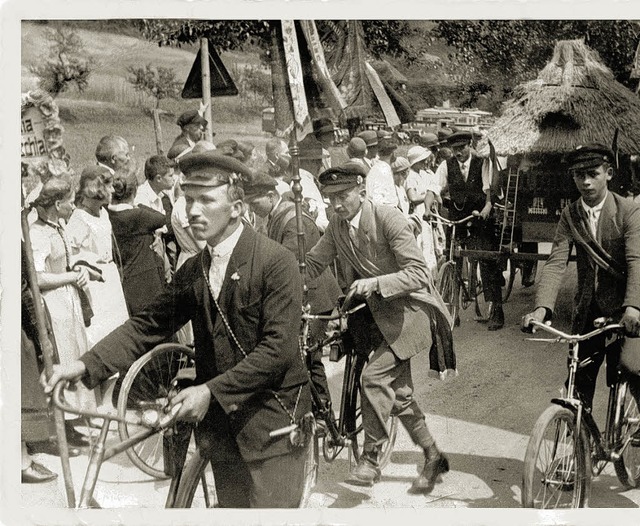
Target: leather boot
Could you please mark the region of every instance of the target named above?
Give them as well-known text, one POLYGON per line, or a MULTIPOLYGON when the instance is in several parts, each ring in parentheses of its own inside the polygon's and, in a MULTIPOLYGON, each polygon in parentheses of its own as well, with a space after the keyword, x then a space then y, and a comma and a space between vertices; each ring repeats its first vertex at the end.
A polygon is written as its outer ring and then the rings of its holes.
POLYGON ((359 486, 373 486, 374 483, 379 481, 381 476, 381 472, 379 467, 377 458, 378 456, 377 451, 364 451, 355 468, 351 470, 347 482, 359 486))
POLYGON ((419 476, 414 480, 409 490, 409 493, 420 494, 428 494, 433 490, 439 476, 449 471, 449 463, 447 457, 439 451, 435 444, 424 450, 425 458, 425 464, 423 469, 419 476))
POLYGON ((494 304, 494 309, 490 319, 487 327, 488 331, 495 331, 503 328, 504 324, 504 313, 501 304, 494 304))

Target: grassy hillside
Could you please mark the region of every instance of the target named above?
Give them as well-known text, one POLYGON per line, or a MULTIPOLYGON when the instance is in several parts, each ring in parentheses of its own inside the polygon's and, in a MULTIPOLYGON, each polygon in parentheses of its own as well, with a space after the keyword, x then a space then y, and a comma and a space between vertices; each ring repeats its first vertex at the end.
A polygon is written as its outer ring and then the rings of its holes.
MULTIPOLYGON (((150 101, 135 91, 127 81, 127 66, 140 67, 149 64, 173 68, 180 83, 185 81, 195 57, 195 50, 160 47, 143 39, 101 31, 73 28, 84 43, 85 51, 94 58, 96 65, 87 89, 81 93, 72 87, 56 99, 65 131, 64 143, 71 156, 73 169, 78 173, 86 165, 94 162, 95 147, 100 137, 111 133, 124 136, 135 147, 135 155, 139 163, 156 153, 152 120, 146 108, 151 106, 150 101)), ((241 138, 253 142, 261 148, 267 139, 261 133, 259 116, 242 107, 239 97, 221 97, 213 99, 213 129, 216 133, 214 143, 229 138, 241 138)), ((48 56, 50 45, 46 38, 47 25, 31 22, 22 22, 22 91, 37 87, 37 82, 28 67, 38 63, 48 56)), ((160 106, 169 113, 162 121, 165 152, 180 129, 175 123, 177 115, 189 108, 197 108, 199 100, 164 100, 160 106)), ((236 82, 238 70, 248 66, 259 66, 258 53, 227 53, 221 57, 236 82)), ((66 22, 56 22, 64 26, 66 22)))

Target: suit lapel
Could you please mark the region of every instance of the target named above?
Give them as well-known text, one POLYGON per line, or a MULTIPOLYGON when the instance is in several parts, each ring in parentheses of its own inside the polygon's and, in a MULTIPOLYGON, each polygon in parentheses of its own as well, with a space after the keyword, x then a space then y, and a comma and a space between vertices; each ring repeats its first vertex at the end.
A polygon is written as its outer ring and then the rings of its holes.
POLYGON ((362 212, 358 230, 359 246, 362 252, 370 256, 370 250, 372 246, 372 241, 375 236, 375 228, 373 214, 373 206, 371 201, 367 199, 364 202, 362 206, 362 212))
POLYGON ((608 191, 608 193, 601 211, 597 229, 597 242, 602 245, 603 232, 606 234, 605 238, 610 238, 610 236, 616 229, 614 222, 616 211, 615 202, 612 193, 608 191))
POLYGON ((252 258, 256 233, 251 229, 245 227, 232 253, 225 275, 218 300, 219 305, 227 312, 229 312, 229 302, 233 296, 233 292, 239 281, 243 279, 248 280, 250 276, 249 264, 252 258))

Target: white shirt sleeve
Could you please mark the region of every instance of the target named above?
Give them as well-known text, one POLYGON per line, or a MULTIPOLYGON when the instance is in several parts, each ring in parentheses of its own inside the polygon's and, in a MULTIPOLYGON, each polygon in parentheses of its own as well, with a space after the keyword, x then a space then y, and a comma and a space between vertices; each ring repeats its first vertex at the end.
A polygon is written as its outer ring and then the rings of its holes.
POLYGON ((438 167, 435 174, 435 180, 440 189, 440 193, 443 194, 448 190, 448 185, 447 181, 448 175, 447 161, 443 161, 438 167))

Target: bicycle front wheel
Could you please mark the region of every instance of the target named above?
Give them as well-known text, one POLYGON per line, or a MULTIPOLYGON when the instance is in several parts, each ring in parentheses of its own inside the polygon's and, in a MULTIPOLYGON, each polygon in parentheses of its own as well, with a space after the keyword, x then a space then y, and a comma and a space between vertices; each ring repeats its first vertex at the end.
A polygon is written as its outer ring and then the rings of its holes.
POLYGON ((212 508, 218 505, 215 487, 215 483, 211 466, 210 460, 203 456, 197 447, 195 452, 187 461, 184 467, 177 490, 173 508, 212 508), (197 491, 199 487, 202 491, 197 491))
POLYGON ((552 405, 545 410, 538 419, 527 447, 524 464, 522 499, 523 507, 546 509, 573 508, 587 507, 590 488, 590 455, 584 431, 576 437, 576 424, 574 411, 557 405, 552 405))
POLYGON ((453 320, 455 320, 459 314, 460 300, 460 286, 456 274, 456 264, 452 261, 447 261, 439 270, 437 280, 438 290, 453 320))
MULTIPOLYGON (((193 370, 194 350, 178 344, 163 344, 156 347, 138 359, 129 369, 123 380, 118 397, 117 408, 117 415, 124 418, 127 413, 134 415, 143 420, 162 413, 167 404, 170 392, 175 388, 174 381, 178 378, 181 371, 193 370)), ((171 473, 171 466, 165 465, 164 450, 164 433, 156 433, 125 451, 131 462, 146 474, 161 479, 168 478, 171 473)), ((124 441, 142 428, 130 423, 118 422, 119 438, 124 441)))
POLYGON ((485 300, 484 289, 480 273, 480 265, 478 260, 468 260, 469 272, 469 293, 474 300, 475 314, 476 321, 484 322, 488 321, 492 313, 493 303, 485 300))
POLYGON ((623 485, 629 488, 637 488, 640 484, 640 448, 631 443, 630 438, 640 427, 640 415, 635 397, 631 393, 627 382, 623 382, 617 387, 619 388, 617 401, 619 409, 619 418, 615 430, 616 443, 618 447, 622 447, 626 444, 619 459, 614 462, 615 470, 618 478, 623 485))

